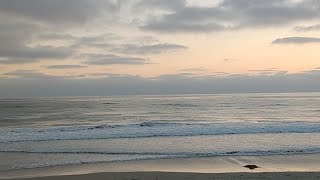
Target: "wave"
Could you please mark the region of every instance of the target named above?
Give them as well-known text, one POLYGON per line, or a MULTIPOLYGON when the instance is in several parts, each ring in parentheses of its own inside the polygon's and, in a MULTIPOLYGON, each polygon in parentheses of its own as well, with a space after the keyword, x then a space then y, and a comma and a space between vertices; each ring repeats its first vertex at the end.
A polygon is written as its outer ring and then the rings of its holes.
POLYGON ((129 155, 133 156, 133 155, 156 156, 161 156, 184 157, 206 157, 223 156, 227 156, 231 155, 236 156, 253 156, 276 155, 283 155, 306 154, 316 154, 320 153, 320 148, 316 147, 312 147, 314 148, 294 149, 284 149, 270 150, 262 151, 264 150, 242 151, 237 151, 215 152, 119 152, 97 151, 45 151, 33 150, 29 151, 23 150, 14 150, 6 151, 0 150, 0 153, 19 153, 40 154, 89 154, 112 155, 129 155))
POLYGON ((157 106, 158 105, 167 107, 167 106, 171 107, 169 106, 180 108, 178 107, 185 108, 198 107, 199 105, 187 103, 169 103, 165 104, 152 104, 157 106))
POLYGON ((44 141, 67 140, 79 140, 102 139, 133 138, 162 137, 189 136, 221 135, 242 134, 265 134, 288 133, 320 133, 320 123, 293 122, 289 123, 272 122, 272 123, 232 123, 181 123, 157 121, 153 121, 149 122, 144 122, 136 124, 103 125, 89 126, 62 127, 46 128, 4 128, 0 129, 0 142, 4 143, 9 142, 44 141))

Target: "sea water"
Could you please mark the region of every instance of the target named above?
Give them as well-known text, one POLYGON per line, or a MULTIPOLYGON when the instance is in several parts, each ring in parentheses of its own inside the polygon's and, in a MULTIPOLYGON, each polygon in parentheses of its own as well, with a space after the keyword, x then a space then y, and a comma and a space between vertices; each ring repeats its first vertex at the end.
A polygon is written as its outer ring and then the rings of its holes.
POLYGON ((71 165, 90 163, 103 163, 134 160, 195 157, 270 155, 282 155, 320 153, 320 93, 292 93, 290 94, 240 94, 218 95, 185 95, 139 96, 82 97, 18 98, 0 98, 0 170, 6 170, 71 165), (14 159, 5 157, 14 154, 14 159))

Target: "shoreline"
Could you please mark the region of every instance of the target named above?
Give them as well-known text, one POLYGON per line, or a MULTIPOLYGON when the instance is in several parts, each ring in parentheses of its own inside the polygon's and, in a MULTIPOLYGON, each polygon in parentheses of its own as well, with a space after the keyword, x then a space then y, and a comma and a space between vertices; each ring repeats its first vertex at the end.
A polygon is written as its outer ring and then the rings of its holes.
POLYGON ((111 180, 120 178, 121 177, 131 177, 135 176, 139 179, 150 179, 152 175, 159 177, 162 179, 170 179, 169 176, 177 179, 188 176, 203 179, 215 177, 224 179, 239 177, 253 177, 257 178, 261 175, 269 177, 284 177, 289 176, 291 177, 296 176, 303 179, 305 174, 309 174, 307 179, 314 177, 320 178, 320 154, 306 154, 304 155, 283 155, 261 156, 231 156, 204 158, 189 158, 171 159, 151 160, 129 161, 124 162, 104 163, 74 165, 29 169, 25 169, 5 171, 0 171, 0 179, 19 179, 23 178, 42 179, 80 179, 93 177, 100 179, 99 177, 110 177, 111 180), (252 165, 257 165, 259 168, 253 170, 243 167, 246 165, 252 165))

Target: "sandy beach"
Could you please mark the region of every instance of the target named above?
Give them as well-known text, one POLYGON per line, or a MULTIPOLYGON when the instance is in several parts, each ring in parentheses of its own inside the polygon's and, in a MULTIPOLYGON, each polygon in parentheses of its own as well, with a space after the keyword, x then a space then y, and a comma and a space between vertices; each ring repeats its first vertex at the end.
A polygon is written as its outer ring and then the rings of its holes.
POLYGON ((217 174, 183 173, 179 173, 157 172, 133 172, 131 173, 100 173, 83 175, 63 176, 59 176, 36 178, 31 179, 38 180, 54 180, 58 179, 65 180, 77 180, 96 179, 119 180, 185 180, 189 179, 196 180, 210 180, 214 179, 216 180, 220 179, 224 180, 241 179, 239 180, 258 179, 264 179, 299 180, 313 180, 320 179, 320 172, 292 172, 274 173, 276 172, 270 173, 227 173, 217 174))
POLYGON ((133 161, 112 163, 90 164, 68 166, 61 166, 46 168, 27 169, 21 170, 1 171, 0 179, 20 179, 24 178, 53 180, 54 179, 99 179, 122 180, 126 179, 131 180, 135 179, 137 180, 162 179, 166 180, 195 179, 320 179, 320 154, 311 154, 309 155, 295 155, 285 156, 281 155, 273 156, 237 156, 223 157, 205 158, 171 159, 155 160, 133 161), (248 164, 257 165, 259 168, 253 170, 243 167, 248 164))

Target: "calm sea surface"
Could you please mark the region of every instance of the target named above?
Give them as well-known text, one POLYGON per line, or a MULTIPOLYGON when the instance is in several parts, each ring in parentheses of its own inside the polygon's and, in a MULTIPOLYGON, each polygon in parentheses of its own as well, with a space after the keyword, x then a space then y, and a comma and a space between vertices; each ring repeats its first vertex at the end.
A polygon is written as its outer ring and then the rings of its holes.
POLYGON ((221 95, 135 96, 103 97, 72 97, 0 99, 0 170, 5 170, 57 166, 64 165, 132 160, 170 158, 253 155, 297 154, 320 153, 320 93, 298 93, 296 94, 243 94, 221 95), (10 159, 5 156, 16 153, 16 159, 10 159))

